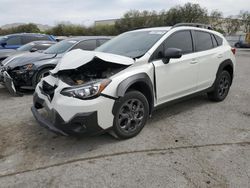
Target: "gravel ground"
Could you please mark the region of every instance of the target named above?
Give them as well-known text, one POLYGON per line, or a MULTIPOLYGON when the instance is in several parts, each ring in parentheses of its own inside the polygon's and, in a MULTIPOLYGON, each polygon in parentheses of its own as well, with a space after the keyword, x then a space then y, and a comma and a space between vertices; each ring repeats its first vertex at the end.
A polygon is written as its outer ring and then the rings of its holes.
POLYGON ((240 50, 237 54, 237 68, 234 82, 228 97, 224 102, 218 103, 210 102, 205 95, 199 96, 186 101, 157 110, 141 133, 135 138, 123 141, 119 141, 107 134, 96 137, 74 138, 58 136, 43 128, 39 127, 33 118, 30 109, 32 102, 32 94, 27 94, 22 97, 11 97, 4 87, 0 87, 0 187, 134 187, 245 187, 250 187, 250 61, 250 51, 240 50))

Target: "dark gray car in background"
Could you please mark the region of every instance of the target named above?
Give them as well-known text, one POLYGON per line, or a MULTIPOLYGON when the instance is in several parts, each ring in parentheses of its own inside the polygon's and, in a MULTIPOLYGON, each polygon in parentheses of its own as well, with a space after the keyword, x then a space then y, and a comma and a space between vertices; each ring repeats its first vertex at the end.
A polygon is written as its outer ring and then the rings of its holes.
POLYGON ((53 41, 34 41, 32 42, 31 42, 22 46, 15 50, 13 49, 8 49, 0 50, 0 63, 5 59, 10 56, 18 55, 23 54, 28 52, 32 52, 41 51, 45 50, 57 42, 53 41))
POLYGON ((10 56, 0 63, 0 82, 2 82, 12 94, 19 93, 20 89, 34 89, 36 85, 40 80, 42 78, 48 75, 50 70, 54 69, 57 64, 64 54, 71 50, 78 49, 87 50, 91 51, 98 47, 107 41, 111 39, 111 37, 97 36, 87 36, 81 37, 70 38, 57 43, 46 50, 42 52, 37 52, 19 55, 17 56, 10 56))

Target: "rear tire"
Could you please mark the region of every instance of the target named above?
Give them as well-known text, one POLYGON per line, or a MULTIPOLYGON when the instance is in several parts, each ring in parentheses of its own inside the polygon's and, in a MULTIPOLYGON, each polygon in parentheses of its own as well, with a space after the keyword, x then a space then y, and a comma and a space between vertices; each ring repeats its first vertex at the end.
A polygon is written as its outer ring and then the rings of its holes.
POLYGON ((120 139, 126 139, 131 138, 135 136, 140 133, 146 123, 147 120, 149 115, 149 106, 148 102, 146 98, 141 92, 137 91, 130 91, 125 94, 125 96, 120 99, 115 104, 115 108, 114 106, 115 112, 114 117, 113 128, 114 134, 120 139))
POLYGON ((211 92, 207 93, 209 99, 213 101, 219 102, 224 100, 227 96, 231 85, 232 80, 230 75, 228 71, 223 70, 218 76, 216 79, 214 87, 214 90, 211 92))

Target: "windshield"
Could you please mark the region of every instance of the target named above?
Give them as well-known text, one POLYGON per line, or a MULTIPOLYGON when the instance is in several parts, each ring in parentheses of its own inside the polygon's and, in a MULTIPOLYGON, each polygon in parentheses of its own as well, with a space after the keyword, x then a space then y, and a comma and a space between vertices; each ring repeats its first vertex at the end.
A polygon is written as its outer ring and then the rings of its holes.
POLYGON ((46 50, 45 49, 44 53, 49 54, 60 54, 65 52, 70 49, 73 45, 77 43, 77 41, 73 40, 66 40, 62 41, 53 45, 46 50))
POLYGON ((28 51, 33 47, 34 43, 29 43, 27 44, 22 46, 17 49, 19 51, 28 51))
POLYGON ((129 57, 133 58, 137 58, 143 56, 160 38, 167 32, 165 31, 137 31, 133 32, 130 32, 122 34, 107 42, 95 50, 96 51, 110 53, 129 57))

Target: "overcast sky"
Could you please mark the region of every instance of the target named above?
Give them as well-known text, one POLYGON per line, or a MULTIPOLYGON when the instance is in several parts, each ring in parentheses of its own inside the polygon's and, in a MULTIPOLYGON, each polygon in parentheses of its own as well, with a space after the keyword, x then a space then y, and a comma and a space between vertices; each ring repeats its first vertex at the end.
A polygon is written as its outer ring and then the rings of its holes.
POLYGON ((182 5, 188 2, 199 3, 203 7, 207 8, 209 12, 212 10, 216 9, 223 12, 224 16, 233 15, 238 14, 240 10, 246 10, 250 11, 250 4, 249 0, 175 0, 0 0, 0 26, 6 24, 18 22, 30 23, 30 22, 43 24, 54 25, 63 21, 70 21, 71 23, 78 24, 90 25, 96 20, 119 18, 127 11, 132 9, 141 10, 154 10, 159 11, 163 9, 169 10, 168 9, 176 5, 182 5))

